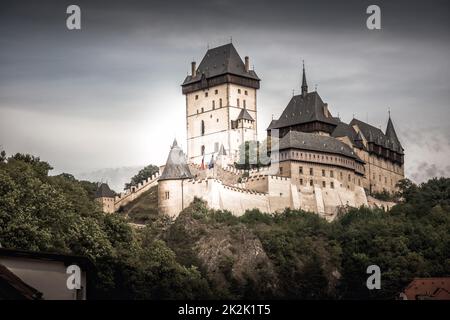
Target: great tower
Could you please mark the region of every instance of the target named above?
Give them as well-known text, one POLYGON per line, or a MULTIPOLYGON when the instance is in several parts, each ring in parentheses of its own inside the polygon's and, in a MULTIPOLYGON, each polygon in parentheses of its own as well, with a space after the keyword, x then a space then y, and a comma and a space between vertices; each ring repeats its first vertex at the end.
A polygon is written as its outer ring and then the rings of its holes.
POLYGON ((211 157, 216 157, 223 146, 230 164, 237 159, 240 145, 244 142, 257 140, 257 91, 260 86, 260 80, 254 70, 250 70, 248 57, 246 55, 244 63, 232 43, 231 43, 208 50, 197 68, 194 61, 191 66, 191 74, 187 76, 182 85, 182 91, 186 98, 187 155, 189 162, 201 163, 202 159, 206 162, 210 161, 211 157))

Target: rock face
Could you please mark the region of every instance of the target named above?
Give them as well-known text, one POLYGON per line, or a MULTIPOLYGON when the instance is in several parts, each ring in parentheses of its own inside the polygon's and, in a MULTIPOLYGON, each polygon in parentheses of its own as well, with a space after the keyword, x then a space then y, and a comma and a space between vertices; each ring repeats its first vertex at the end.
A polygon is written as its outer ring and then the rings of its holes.
MULTIPOLYGON (((260 241, 254 234, 245 227, 240 226, 233 229, 229 227, 209 231, 196 242, 195 249, 198 253, 199 258, 206 269, 208 275, 213 282, 219 287, 233 279, 239 283, 245 285, 252 283, 258 283, 262 276, 267 277, 271 280, 263 284, 265 290, 269 291, 276 289, 277 283, 276 275, 272 264, 264 250, 260 241)), ((229 289, 224 286, 223 289, 229 289)))
POLYGON ((228 293, 247 292, 257 288, 258 297, 271 296, 278 286, 278 279, 272 263, 263 248, 261 241, 253 232, 243 225, 228 225, 220 222, 205 224, 203 218, 193 215, 189 212, 183 212, 166 232, 165 239, 170 247, 175 251, 183 264, 187 265, 191 264, 200 265, 206 275, 218 292, 219 296, 226 297, 228 293))

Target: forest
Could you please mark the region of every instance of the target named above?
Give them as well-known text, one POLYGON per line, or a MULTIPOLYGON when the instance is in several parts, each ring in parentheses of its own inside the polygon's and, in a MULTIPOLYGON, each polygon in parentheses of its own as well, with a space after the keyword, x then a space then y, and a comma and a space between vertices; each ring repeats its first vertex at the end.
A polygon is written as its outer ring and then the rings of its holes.
MULTIPOLYGON (((79 181, 69 174, 50 175, 51 165, 34 156, 18 154, 7 157, 4 151, 0 153, 0 243, 2 247, 38 251, 67 253, 89 257, 95 266, 89 291, 89 299, 396 299, 405 286, 415 277, 450 276, 450 178, 435 178, 418 185, 406 179, 399 184, 399 203, 389 212, 368 208, 350 209, 330 223, 313 213, 286 209, 283 213, 269 214, 252 210, 237 218, 229 212, 211 210, 198 198, 173 221, 161 215, 153 208, 147 212, 145 206, 135 205, 139 212, 124 211, 116 214, 104 214, 94 199, 97 183, 79 181), (366 267, 375 264, 381 268, 381 290, 368 290, 366 286, 366 267), (128 223, 136 216, 145 222, 145 228, 134 228, 128 223)), ((152 202, 148 198, 141 201, 152 202)))

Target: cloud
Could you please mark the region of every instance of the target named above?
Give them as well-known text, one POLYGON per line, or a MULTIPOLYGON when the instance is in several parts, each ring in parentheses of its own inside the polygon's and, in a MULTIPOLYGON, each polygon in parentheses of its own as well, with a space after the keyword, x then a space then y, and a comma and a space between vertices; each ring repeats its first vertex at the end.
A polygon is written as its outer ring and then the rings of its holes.
POLYGON ((430 4, 419 1, 379 1, 382 11, 382 31, 370 32, 365 27, 365 8, 371 3, 367 1, 290 1, 273 2, 253 1, 184 1, 167 3, 146 1, 79 1, 82 12, 82 31, 68 32, 65 27, 65 3, 60 1, 1 1, 0 8, 0 141, 9 152, 31 152, 48 160, 57 170, 71 172, 90 171, 107 167, 142 166, 151 163, 163 165, 173 137, 185 142, 185 102, 180 85, 189 69, 192 57, 199 62, 208 47, 225 43, 233 35, 233 42, 242 56, 248 55, 262 81, 258 96, 258 122, 259 136, 262 140, 272 115, 279 116, 291 97, 293 89, 299 90, 301 60, 305 58, 310 91, 317 83, 318 91, 333 113, 348 121, 353 115, 385 129, 389 106, 400 139, 405 147, 407 173, 421 180, 421 162, 436 167, 437 172, 447 172, 450 129, 448 125, 450 93, 447 86, 450 82, 448 1, 434 1, 430 4), (420 12, 420 23, 415 19, 420 12))

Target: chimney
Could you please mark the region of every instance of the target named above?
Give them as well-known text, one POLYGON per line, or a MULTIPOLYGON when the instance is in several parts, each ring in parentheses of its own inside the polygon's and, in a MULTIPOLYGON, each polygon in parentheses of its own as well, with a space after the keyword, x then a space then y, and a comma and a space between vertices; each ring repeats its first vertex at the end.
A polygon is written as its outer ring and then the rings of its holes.
POLYGON ((245 71, 248 72, 249 72, 249 57, 247 56, 245 56, 245 71))
POLYGON ((196 76, 196 63, 197 62, 193 61, 191 63, 191 76, 194 77, 196 76))

